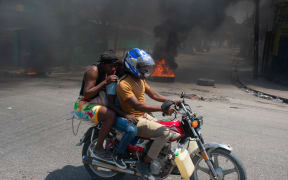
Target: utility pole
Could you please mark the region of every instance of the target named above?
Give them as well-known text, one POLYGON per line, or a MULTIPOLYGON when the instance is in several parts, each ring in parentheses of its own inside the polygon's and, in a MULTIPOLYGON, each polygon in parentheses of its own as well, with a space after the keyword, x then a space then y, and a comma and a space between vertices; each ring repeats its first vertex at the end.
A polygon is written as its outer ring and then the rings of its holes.
POLYGON ((253 74, 253 78, 256 79, 258 78, 258 64, 259 48, 259 7, 260 3, 258 2, 261 0, 255 0, 255 14, 254 31, 254 63, 253 74))

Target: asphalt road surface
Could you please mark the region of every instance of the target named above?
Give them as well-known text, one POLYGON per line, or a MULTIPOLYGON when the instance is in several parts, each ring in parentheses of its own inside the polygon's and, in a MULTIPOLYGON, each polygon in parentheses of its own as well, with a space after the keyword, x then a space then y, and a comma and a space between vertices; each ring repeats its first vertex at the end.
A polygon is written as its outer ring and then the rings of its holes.
MULTIPOLYGON (((248 94, 231 83, 232 50, 213 50, 209 54, 187 55, 180 55, 177 60, 179 67, 176 72, 176 82, 168 83, 150 82, 151 87, 165 95, 177 100, 177 94, 184 90, 189 98, 195 94, 204 97, 205 101, 186 99, 196 113, 204 116, 204 124, 202 132, 206 142, 216 142, 230 144, 233 148, 233 153, 244 163, 249 180, 288 180, 288 105, 258 98, 248 94), (203 87, 195 85, 197 78, 213 78, 216 82, 216 87, 203 87)), ((52 73, 49 78, 26 77, 8 78, 0 77, 0 180, 29 179, 38 180, 42 179, 49 180, 85 180, 91 179, 81 163, 81 147, 75 145, 89 126, 82 122, 77 137, 72 134, 71 121, 66 119, 71 117, 70 113, 73 107, 73 102, 78 95, 81 79, 80 75, 73 73, 52 73)), ((166 179, 181 179, 177 176, 171 176, 166 179)), ((160 104, 149 99, 148 104, 160 104)), ((125 179, 136 179, 132 176, 125 176, 125 179)), ((160 114, 155 114, 160 118, 160 114)))

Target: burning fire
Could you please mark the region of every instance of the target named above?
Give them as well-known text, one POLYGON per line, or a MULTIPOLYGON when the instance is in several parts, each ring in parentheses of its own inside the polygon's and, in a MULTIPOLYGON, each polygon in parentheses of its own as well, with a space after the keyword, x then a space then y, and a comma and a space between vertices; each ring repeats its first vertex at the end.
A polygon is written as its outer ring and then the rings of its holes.
POLYGON ((37 72, 35 72, 30 69, 25 73, 30 76, 37 75, 37 72))
POLYGON ((30 76, 34 75, 38 75, 37 74, 36 72, 27 72, 27 75, 32 75, 30 76))
POLYGON ((174 70, 169 68, 170 67, 166 64, 166 60, 165 59, 161 59, 161 60, 156 61, 156 66, 153 73, 152 72, 152 77, 170 77, 174 78, 175 76, 174 70))

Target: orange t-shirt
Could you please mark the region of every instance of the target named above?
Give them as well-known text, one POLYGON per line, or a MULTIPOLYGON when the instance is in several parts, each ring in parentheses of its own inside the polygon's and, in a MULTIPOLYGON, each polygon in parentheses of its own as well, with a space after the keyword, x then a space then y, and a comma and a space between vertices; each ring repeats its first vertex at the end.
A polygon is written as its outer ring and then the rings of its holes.
POLYGON ((129 75, 120 80, 120 81, 117 85, 117 96, 122 110, 127 113, 135 116, 136 117, 144 116, 145 112, 143 112, 136 110, 126 102, 127 99, 133 96, 135 96, 138 100, 140 102, 144 104, 145 102, 145 88, 150 88, 150 87, 146 82, 145 80, 133 78, 133 77, 129 75))

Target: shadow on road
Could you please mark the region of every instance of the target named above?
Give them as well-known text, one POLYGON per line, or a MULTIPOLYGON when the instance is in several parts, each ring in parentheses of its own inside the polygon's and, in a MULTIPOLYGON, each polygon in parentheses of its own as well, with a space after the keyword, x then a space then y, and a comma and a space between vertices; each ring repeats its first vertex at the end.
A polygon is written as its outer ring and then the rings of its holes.
MULTIPOLYGON (((61 169, 57 169, 49 173, 45 179, 46 180, 92 180, 91 176, 88 173, 85 169, 84 166, 80 166, 76 167, 77 166, 66 165, 68 166, 65 166, 61 169)), ((129 175, 125 175, 122 179, 123 180, 137 180, 137 177, 129 175)), ((100 180, 102 179, 98 179, 96 180, 100 180)), ((102 180, 104 180, 103 178, 102 180)))
POLYGON ((46 180, 68 180, 66 179, 73 180, 90 180, 91 178, 87 172, 86 171, 84 167, 85 166, 80 166, 76 167, 74 166, 68 165, 66 166, 65 166, 61 169, 57 169, 49 173, 45 179, 46 180))

